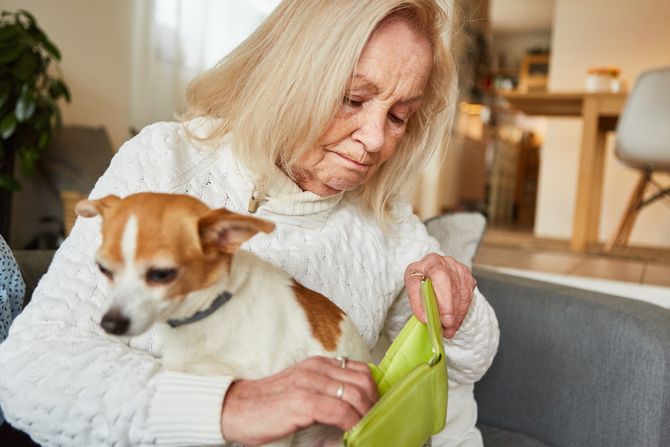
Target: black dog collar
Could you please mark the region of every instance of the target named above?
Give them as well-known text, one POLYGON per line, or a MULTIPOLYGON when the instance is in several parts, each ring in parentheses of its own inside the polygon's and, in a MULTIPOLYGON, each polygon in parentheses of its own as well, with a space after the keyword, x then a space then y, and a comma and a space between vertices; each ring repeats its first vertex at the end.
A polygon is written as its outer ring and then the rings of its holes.
POLYGON ((226 291, 225 291, 218 296, 207 309, 200 310, 190 317, 182 319, 167 320, 167 324, 171 327, 174 328, 196 322, 201 320, 207 317, 213 313, 232 298, 232 294, 226 291))

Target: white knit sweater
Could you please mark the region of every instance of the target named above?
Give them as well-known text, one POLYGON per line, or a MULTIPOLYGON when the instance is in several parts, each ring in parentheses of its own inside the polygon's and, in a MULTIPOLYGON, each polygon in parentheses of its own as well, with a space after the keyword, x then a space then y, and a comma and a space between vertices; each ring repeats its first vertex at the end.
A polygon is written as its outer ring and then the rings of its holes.
MULTIPOLYGON (((8 340, 0 346, 0 402, 7 419, 42 445, 75 445, 84 446, 165 444, 174 445, 201 445, 223 443, 220 431, 221 404, 232 377, 206 377, 166 371, 161 367, 160 344, 152 332, 133 339, 113 338, 103 333, 98 324, 106 304, 107 284, 94 267, 94 254, 100 242, 100 220, 79 219, 37 288, 30 303, 11 328, 8 340)), ((403 286, 403 272, 407 265, 440 248, 407 204, 396 208, 402 221, 386 236, 369 216, 362 214, 354 203, 342 194, 323 198, 301 190, 278 170, 277 178, 269 187, 257 215, 278 223, 275 232, 256 236, 243 247, 285 270, 305 286, 323 293, 350 315, 370 349, 384 331, 392 339, 412 313, 404 296, 395 300, 403 286)), ((142 190, 192 194, 213 207, 224 207, 245 214, 255 180, 237 163, 225 145, 217 149, 200 147, 186 138, 183 127, 176 123, 158 123, 144 129, 140 134, 123 145, 90 195, 96 198, 112 193, 122 196, 142 190)), ((476 412, 472 384, 484 374, 494 357, 499 339, 496 317, 483 296, 476 291, 468 316, 454 338, 445 342, 450 378, 450 390, 447 428, 439 445, 481 444, 481 437, 474 427, 476 412)))

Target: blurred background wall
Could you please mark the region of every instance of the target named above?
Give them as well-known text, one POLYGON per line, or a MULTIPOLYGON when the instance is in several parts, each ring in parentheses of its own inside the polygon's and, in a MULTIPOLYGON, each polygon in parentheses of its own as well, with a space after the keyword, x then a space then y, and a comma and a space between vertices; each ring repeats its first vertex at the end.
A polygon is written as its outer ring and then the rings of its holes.
MULTIPOLYGON (((590 66, 615 65, 622 69, 622 77, 630 87, 642 70, 670 65, 670 0, 641 0, 633 2, 626 0, 556 0, 552 34, 549 85, 549 90, 583 90, 585 73, 590 66)), ((543 146, 539 180, 535 232, 538 236, 567 238, 571 236, 578 170, 581 129, 581 119, 550 118, 543 146)), ((606 241, 612 234, 622 214, 639 176, 638 172, 624 166, 613 155, 613 135, 609 135, 607 151, 599 236, 600 241, 606 241)), ((658 203, 645 209, 640 215, 631 236, 631 244, 670 246, 670 209, 663 203, 658 203)))
POLYGON ((72 103, 62 105, 64 124, 85 124, 95 126, 105 126, 115 148, 128 138, 131 81, 130 76, 133 0, 0 0, 0 9, 5 10, 25 9, 33 14, 44 31, 60 49, 63 56, 61 66, 66 82, 72 92, 72 103))

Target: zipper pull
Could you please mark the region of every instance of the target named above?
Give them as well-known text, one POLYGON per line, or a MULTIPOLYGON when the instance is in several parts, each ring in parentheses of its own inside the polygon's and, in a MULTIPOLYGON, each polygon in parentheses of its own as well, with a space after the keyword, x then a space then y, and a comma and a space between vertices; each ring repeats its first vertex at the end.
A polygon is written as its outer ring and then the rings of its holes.
POLYGON ((248 207, 248 212, 251 214, 255 214, 260 206, 260 202, 258 198, 258 191, 255 187, 252 191, 251 196, 249 200, 248 207))

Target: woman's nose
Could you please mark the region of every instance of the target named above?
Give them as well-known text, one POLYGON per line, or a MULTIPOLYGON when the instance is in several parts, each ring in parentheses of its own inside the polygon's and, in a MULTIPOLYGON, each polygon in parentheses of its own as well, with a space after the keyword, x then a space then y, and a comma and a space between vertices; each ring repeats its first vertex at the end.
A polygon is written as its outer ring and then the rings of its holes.
POLYGON ((359 116, 358 129, 354 132, 353 137, 365 146, 366 150, 370 152, 377 152, 383 147, 385 140, 385 134, 386 112, 376 111, 370 111, 359 116))

